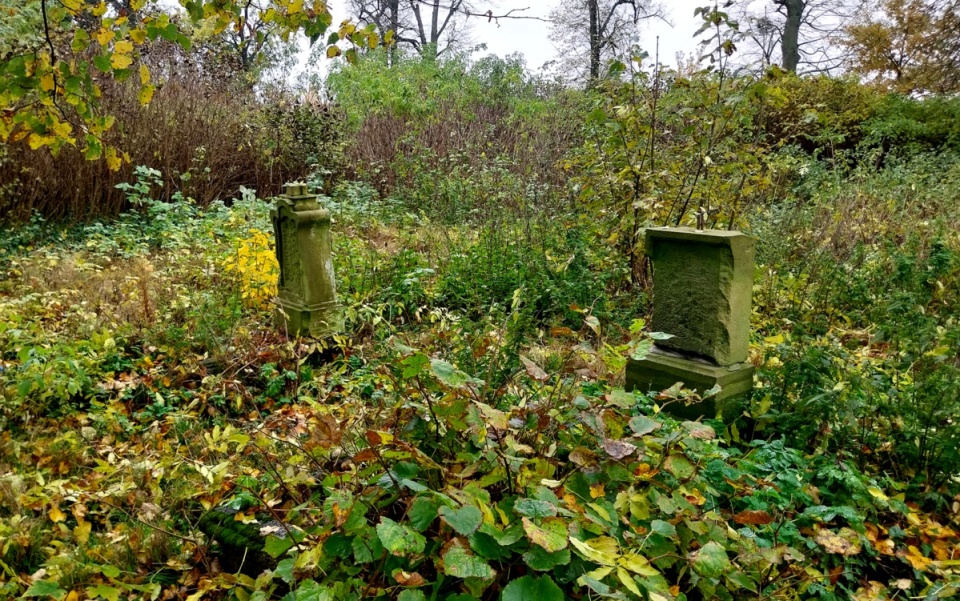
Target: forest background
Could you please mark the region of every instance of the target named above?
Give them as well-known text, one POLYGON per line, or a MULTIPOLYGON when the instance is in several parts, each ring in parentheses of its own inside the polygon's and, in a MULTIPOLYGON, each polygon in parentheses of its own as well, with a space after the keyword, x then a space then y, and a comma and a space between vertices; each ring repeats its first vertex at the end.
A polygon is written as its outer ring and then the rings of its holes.
POLYGON ((606 0, 566 0, 547 16, 559 49, 553 72, 532 72, 519 56, 474 58, 468 25, 532 17, 525 11, 458 0, 353 0, 350 21, 336 25, 322 1, 184 1, 180 7, 130 0, 0 0, 0 597, 200 599, 649 599, 939 599, 957 595, 960 577, 960 298, 960 5, 954 0, 891 0, 847 6, 811 0, 779 0, 700 7, 689 59, 667 66, 637 26, 663 13, 655 4, 606 0), (698 214, 712 228, 744 230, 758 239, 750 361, 758 368, 753 394, 730 415, 691 423, 672 419, 668 406, 700 400, 680 385, 662 392, 623 392, 623 365, 649 351, 650 267, 643 253, 644 230, 650 226, 695 224, 698 214), (268 212, 283 183, 304 179, 334 216, 335 266, 346 323, 343 333, 320 342, 288 336, 272 324, 277 275, 268 212), (315 61, 333 61, 325 78, 287 75, 300 49, 298 34, 311 39, 315 61))

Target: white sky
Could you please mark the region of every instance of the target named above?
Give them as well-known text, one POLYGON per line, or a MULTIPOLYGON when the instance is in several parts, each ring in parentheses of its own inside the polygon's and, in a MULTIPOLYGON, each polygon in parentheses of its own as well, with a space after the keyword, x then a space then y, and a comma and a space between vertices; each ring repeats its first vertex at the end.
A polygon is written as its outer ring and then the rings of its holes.
MULTIPOLYGON (((549 36, 550 24, 542 21, 501 19, 499 26, 478 20, 473 26, 472 34, 477 43, 486 43, 490 53, 502 56, 515 52, 524 54, 529 68, 537 70, 545 63, 556 58, 557 51, 549 36)), ((666 0, 664 5, 668 13, 667 18, 674 26, 657 19, 650 20, 641 25, 641 47, 653 57, 659 35, 660 61, 665 64, 675 64, 675 53, 695 54, 697 43, 693 36, 701 20, 693 16, 694 8, 711 2, 702 0, 666 0)), ((495 13, 502 14, 512 8, 531 7, 521 14, 546 18, 552 9, 562 0, 501 0, 495 13)))
MULTIPOLYGON (((489 23, 484 19, 471 19, 471 38, 477 44, 486 43, 488 50, 477 54, 477 58, 490 54, 504 56, 518 52, 523 54, 530 69, 535 70, 557 57, 557 51, 550 37, 550 23, 526 19, 502 19, 497 23, 489 23)), ((692 15, 696 7, 710 4, 710 0, 662 0, 670 23, 657 19, 647 21, 642 24, 640 45, 653 58, 659 36, 660 61, 667 65, 676 65, 676 55, 680 52, 688 56, 696 54, 697 40, 692 36, 702 21, 692 15)), ((492 8, 495 14, 503 14, 512 9, 529 8, 516 14, 546 18, 553 7, 564 0, 498 0, 492 8)), ((347 16, 341 2, 330 2, 335 29, 347 16)), ((478 12, 486 12, 482 2, 477 2, 478 12)))

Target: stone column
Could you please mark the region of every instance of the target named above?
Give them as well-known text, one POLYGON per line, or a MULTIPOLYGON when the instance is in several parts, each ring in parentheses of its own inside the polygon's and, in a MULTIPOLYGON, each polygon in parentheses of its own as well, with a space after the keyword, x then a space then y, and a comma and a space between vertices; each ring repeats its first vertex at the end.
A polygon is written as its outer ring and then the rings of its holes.
POLYGON ((280 268, 278 289, 279 305, 276 316, 279 327, 284 327, 289 334, 320 338, 328 336, 342 329, 342 316, 336 298, 336 286, 332 260, 331 217, 329 211, 320 206, 316 195, 308 194, 306 184, 292 183, 285 186, 285 194, 278 197, 276 207, 271 213, 275 236, 276 253, 280 268))
POLYGON ((660 391, 682 381, 687 388, 703 393, 718 385, 722 388, 718 394, 696 405, 676 408, 674 412, 686 417, 714 417, 718 411, 724 412, 724 402, 746 395, 752 387, 754 368, 747 360, 749 338, 755 251, 754 239, 740 232, 717 230, 697 230, 690 228, 651 228, 646 231, 646 251, 653 264, 653 305, 652 330, 673 335, 669 339, 658 341, 644 360, 629 360, 626 375, 626 390, 660 391))

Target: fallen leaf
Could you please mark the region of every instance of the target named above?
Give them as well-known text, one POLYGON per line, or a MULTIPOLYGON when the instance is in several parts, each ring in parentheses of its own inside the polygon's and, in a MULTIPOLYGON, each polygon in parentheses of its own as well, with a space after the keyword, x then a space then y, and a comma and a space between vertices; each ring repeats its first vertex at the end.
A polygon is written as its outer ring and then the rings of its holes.
POLYGON ((524 366, 529 377, 539 382, 544 382, 550 377, 546 372, 531 360, 521 355, 520 359, 524 366))
POLYGON ((398 570, 393 575, 394 578, 400 586, 409 587, 419 587, 425 585, 425 578, 417 572, 410 573, 402 570, 398 570))
POLYGON ((772 522, 773 520, 772 516, 767 512, 763 510, 745 510, 735 515, 734 518, 735 523, 743 525, 766 525, 772 522))
POLYGON ((634 445, 623 441, 619 441, 610 439, 606 439, 603 443, 603 450, 615 460, 621 460, 633 454, 638 448, 634 445))
POLYGON ((849 528, 843 527, 838 532, 834 532, 828 529, 820 529, 817 533, 815 539, 817 543, 824 547, 827 552, 847 556, 853 556, 860 553, 861 547, 857 533, 849 528))

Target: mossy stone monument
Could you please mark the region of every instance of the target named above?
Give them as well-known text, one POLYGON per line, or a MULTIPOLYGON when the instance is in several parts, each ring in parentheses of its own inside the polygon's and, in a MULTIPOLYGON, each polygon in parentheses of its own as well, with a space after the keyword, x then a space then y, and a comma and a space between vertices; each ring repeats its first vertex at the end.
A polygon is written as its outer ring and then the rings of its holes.
POLYGON ((626 390, 657 391, 667 389, 679 382, 702 394, 718 385, 720 392, 698 404, 677 408, 673 411, 685 417, 714 417, 719 411, 727 415, 731 400, 745 396, 752 389, 754 368, 747 360, 749 341, 755 250, 754 239, 740 232, 683 228, 651 228, 646 231, 646 251, 653 264, 653 313, 651 327, 655 331, 673 335, 669 339, 657 341, 652 351, 642 360, 629 360, 626 373, 626 390))
POLYGON ((271 213, 274 228, 276 253, 280 268, 278 289, 279 305, 277 312, 278 326, 285 328, 288 334, 324 338, 342 329, 342 317, 336 297, 336 286, 332 258, 331 215, 317 200, 317 196, 308 193, 306 183, 290 183, 285 186, 285 193, 277 199, 277 205, 271 213))

